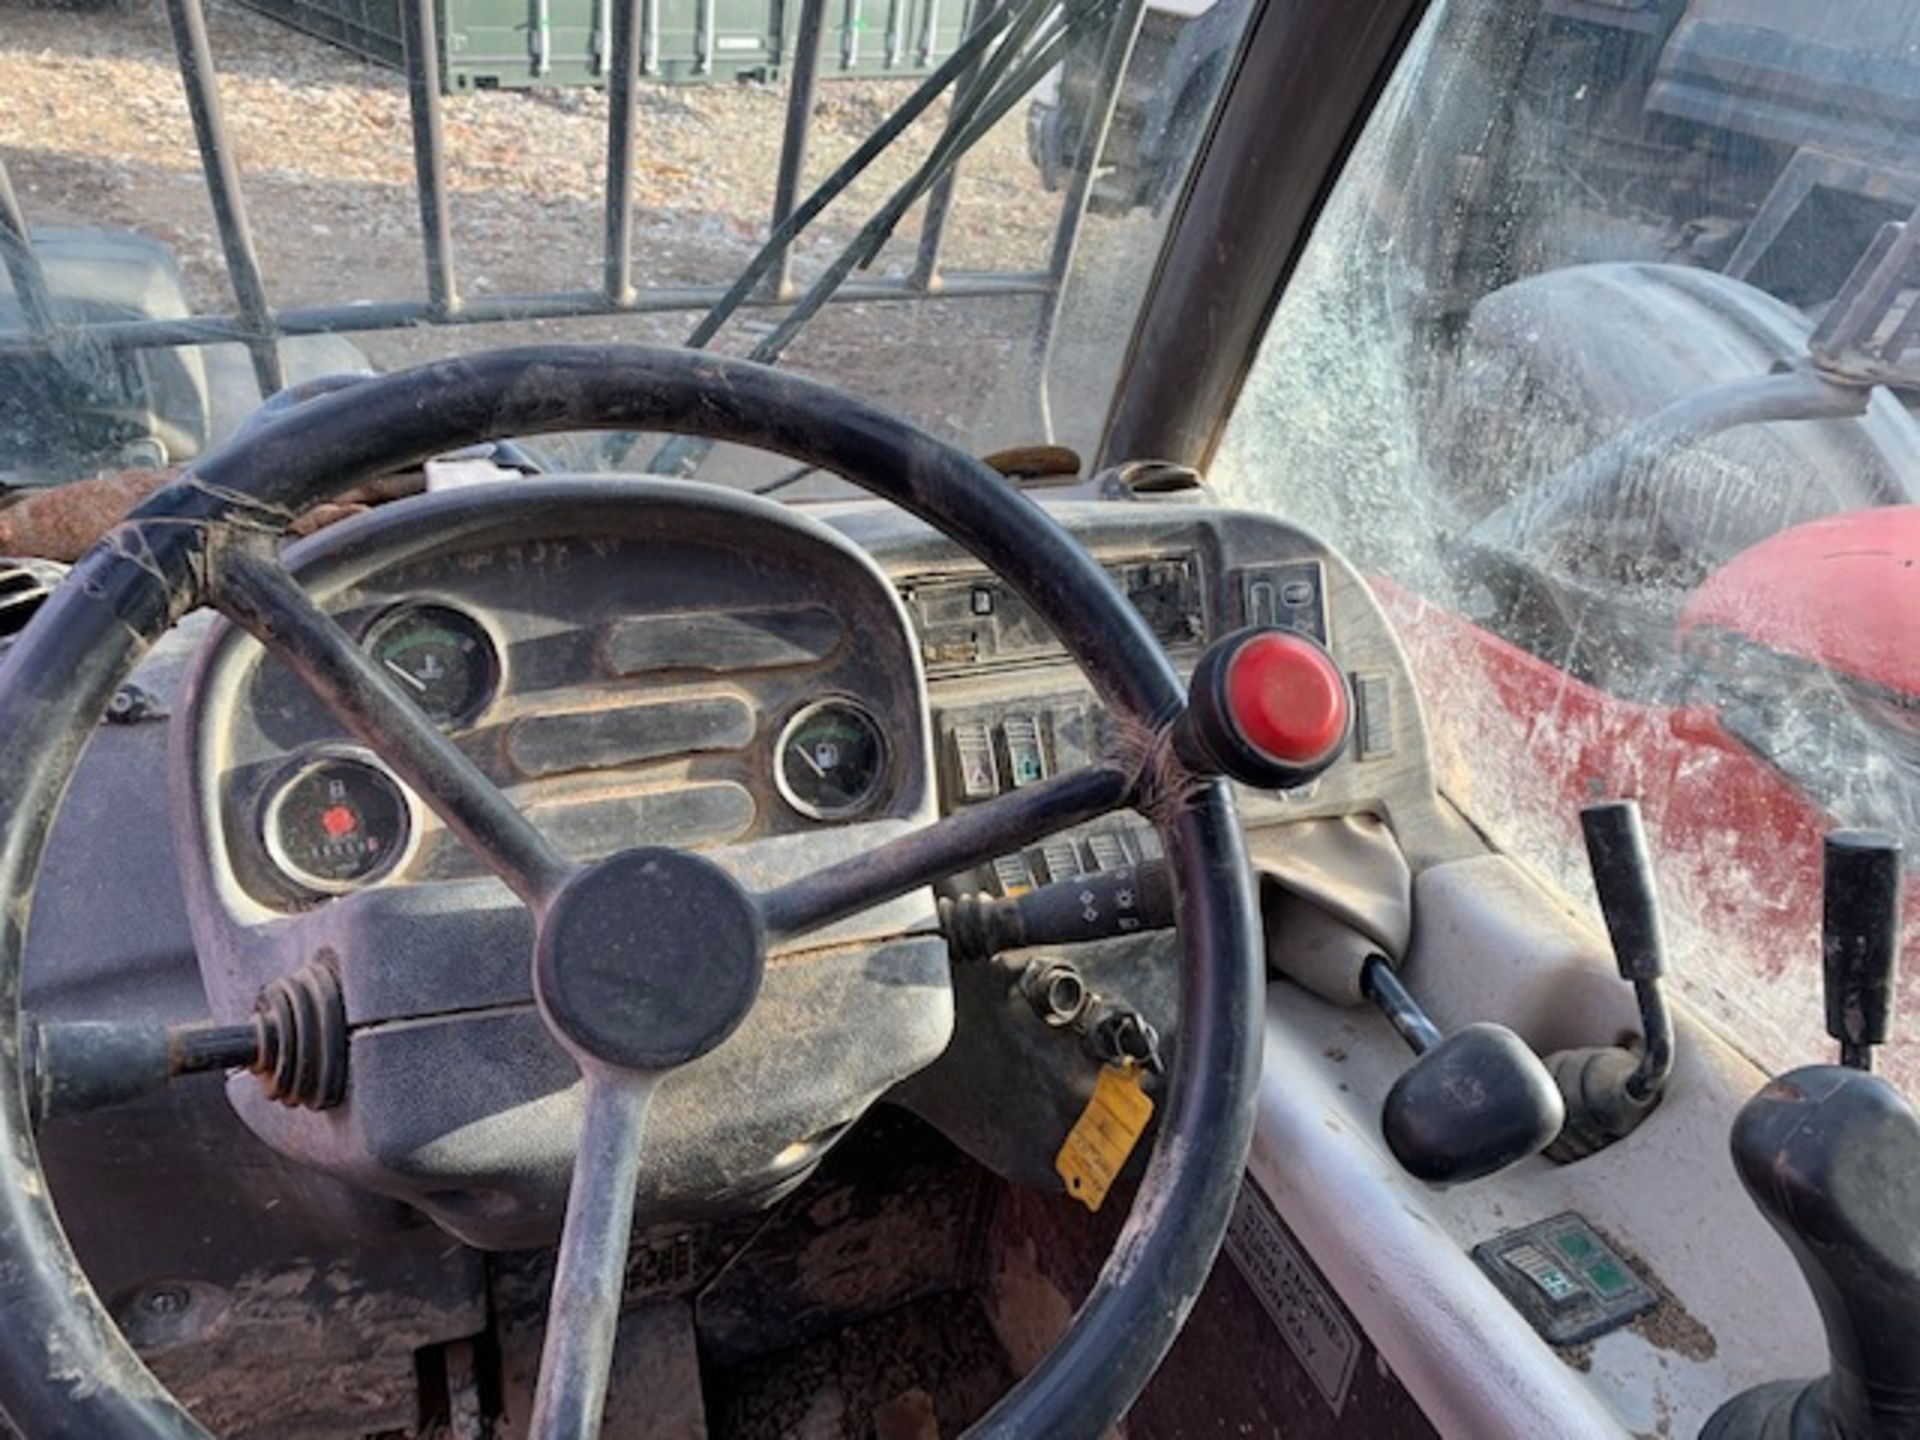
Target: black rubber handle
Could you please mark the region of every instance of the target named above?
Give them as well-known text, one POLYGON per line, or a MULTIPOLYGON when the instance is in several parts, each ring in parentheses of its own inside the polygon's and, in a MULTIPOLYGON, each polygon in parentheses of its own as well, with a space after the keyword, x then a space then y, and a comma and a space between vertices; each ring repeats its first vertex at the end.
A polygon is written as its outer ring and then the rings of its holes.
POLYGON ((941 902, 942 920, 956 959, 984 959, 1001 952, 1035 945, 1083 943, 1143 931, 1171 928, 1175 922, 1173 891, 1165 863, 1155 860, 1101 871, 1039 887, 1022 895, 999 898, 977 895, 941 902))
POLYGON ((1891 835, 1875 831, 1845 830, 1829 833, 1825 841, 1823 948, 1827 1031, 1841 1046, 1843 1063, 1862 1070, 1870 1068, 1869 1047, 1887 1042, 1890 1034, 1899 946, 1902 873, 1902 843, 1891 835))
POLYGON ((1666 972, 1665 946, 1648 851, 1637 803, 1628 799, 1587 806, 1581 812, 1581 822, 1598 899, 1622 978, 1630 982, 1657 979, 1666 972))
POLYGON ((1786 1243, 1809 1284, 1825 1324, 1831 1365, 1825 1378, 1760 1387, 1726 1404, 1701 1433, 1716 1440, 1911 1440, 1920 1437, 1920 1121, 1902 1098, 1880 1079, 1838 1066, 1809 1066, 1778 1077, 1745 1105, 1734 1124, 1731 1147, 1738 1175, 1766 1218, 1786 1243))

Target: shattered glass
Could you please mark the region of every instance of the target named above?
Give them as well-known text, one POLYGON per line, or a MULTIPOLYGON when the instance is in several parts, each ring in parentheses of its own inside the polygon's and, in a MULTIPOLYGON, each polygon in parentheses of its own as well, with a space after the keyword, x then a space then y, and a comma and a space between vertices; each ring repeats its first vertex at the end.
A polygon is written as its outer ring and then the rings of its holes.
MULTIPOLYGON (((1575 894, 1591 895, 1576 813, 1589 800, 1634 795, 1645 811, 1683 995, 1768 1067, 1832 1058, 1820 1011, 1820 835, 1837 824, 1886 828, 1920 852, 1920 667, 1908 660, 1920 608, 1920 428, 1895 325, 1920 275, 1893 275, 1887 326, 1848 347, 1831 336, 1920 196, 1906 165, 1920 103, 1920 7, 1736 0, 1594 6, 1454 0, 1431 11, 1350 163, 1282 300, 1210 470, 1228 501, 1280 513, 1321 533, 1375 577, 1421 681, 1445 790, 1488 833, 1575 894)), ((1920 1091, 1920 1044, 1891 1046, 1895 1078, 1920 1091)))

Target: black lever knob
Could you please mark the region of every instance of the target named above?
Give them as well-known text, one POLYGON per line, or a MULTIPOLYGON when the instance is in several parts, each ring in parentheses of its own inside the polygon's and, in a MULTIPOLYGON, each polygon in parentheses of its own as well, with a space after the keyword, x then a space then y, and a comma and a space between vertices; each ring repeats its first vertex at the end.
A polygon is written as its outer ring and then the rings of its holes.
POLYGON ((1417 1054, 1417 1061, 1394 1082, 1382 1107, 1382 1134, 1395 1158, 1411 1175, 1433 1184, 1448 1185, 1486 1177, 1542 1150, 1563 1127, 1565 1114, 1561 1096, 1540 1060, 1519 1036, 1499 1024, 1473 1024, 1444 1037, 1381 955, 1368 958, 1362 973, 1362 989, 1417 1054))
POLYGON ((1659 983, 1666 970, 1665 941, 1648 849, 1636 801, 1618 800, 1591 805, 1581 810, 1581 823, 1596 891, 1620 976, 1633 985, 1642 1020, 1642 1040, 1637 1050, 1608 1046, 1561 1051, 1546 1061, 1565 1102, 1566 1123, 1546 1154, 1562 1164, 1582 1159, 1634 1132, 1660 1098, 1674 1065, 1676 1032, 1659 983))
POLYGON ((1581 811, 1581 823, 1597 895, 1622 979, 1632 982, 1660 978, 1665 972, 1665 941, 1652 878, 1652 869, 1637 803, 1627 799, 1588 806, 1581 811))
POLYGON ((1872 1069, 1871 1048, 1889 1039, 1898 958, 1902 875, 1902 845, 1895 837, 1876 831, 1844 830, 1829 833, 1825 841, 1823 949, 1827 1031, 1840 1045, 1841 1064, 1866 1072, 1872 1069))
POLYGON ((1766 1384, 1727 1402, 1702 1431, 1702 1440, 1920 1440, 1920 1119, 1883 1080, 1837 1066, 1809 1066, 1777 1078, 1744 1106, 1733 1128, 1732 1149, 1737 1172, 1758 1207, 1788 1246, 1808 1283, 1824 1320, 1831 1362, 1829 1374, 1816 1380, 1766 1384))

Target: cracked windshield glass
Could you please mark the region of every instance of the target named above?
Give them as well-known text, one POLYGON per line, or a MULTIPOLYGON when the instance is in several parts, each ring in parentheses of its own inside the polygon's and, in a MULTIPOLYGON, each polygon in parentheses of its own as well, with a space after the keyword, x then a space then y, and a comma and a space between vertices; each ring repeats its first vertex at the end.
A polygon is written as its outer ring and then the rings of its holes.
MULTIPOLYGON (((1920 10, 1885 0, 1542 0, 1537 5, 1455 0, 1432 11, 1324 214, 1275 318, 1215 457, 1211 479, 1229 501, 1284 512, 1347 550, 1373 577, 1414 664, 1449 796, 1479 825, 1576 894, 1592 894, 1574 814, 1595 797, 1638 796, 1647 815, 1683 991, 1769 1067, 1825 1058, 1806 1017, 1820 1007, 1820 836, 1831 823, 1882 828, 1920 845, 1920 616, 1906 572, 1920 556, 1919 350, 1910 212, 1920 200, 1920 10)), ((1909 1092, 1920 1082, 1920 1053, 1908 1042, 1891 1062, 1909 1092)))

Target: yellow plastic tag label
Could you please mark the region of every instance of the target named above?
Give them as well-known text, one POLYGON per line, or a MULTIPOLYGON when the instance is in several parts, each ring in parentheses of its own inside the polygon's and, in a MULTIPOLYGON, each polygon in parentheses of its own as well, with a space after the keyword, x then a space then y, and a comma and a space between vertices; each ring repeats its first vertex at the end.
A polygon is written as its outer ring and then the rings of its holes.
POLYGON ((1070 1131, 1056 1157, 1055 1167, 1070 1194, 1092 1211, 1097 1212, 1154 1113, 1154 1101, 1142 1091, 1139 1069, 1105 1066, 1100 1073, 1087 1106, 1070 1131))

